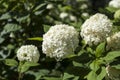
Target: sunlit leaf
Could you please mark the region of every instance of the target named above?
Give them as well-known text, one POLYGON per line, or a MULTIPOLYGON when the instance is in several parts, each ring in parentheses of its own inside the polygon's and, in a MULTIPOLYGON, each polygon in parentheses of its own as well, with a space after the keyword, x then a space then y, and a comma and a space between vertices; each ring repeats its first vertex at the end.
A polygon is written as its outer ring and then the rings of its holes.
POLYGON ((28 38, 28 40, 32 40, 39 41, 43 41, 43 38, 41 37, 35 37, 31 38, 28 38))
POLYGON ((100 57, 105 50, 105 42, 102 42, 104 43, 99 44, 96 49, 96 54, 95 52, 96 57, 100 57))
POLYGON ((114 60, 115 58, 120 56, 120 51, 114 51, 107 53, 107 54, 103 59, 107 62, 114 60))
POLYGON ((25 62, 21 67, 21 72, 24 72, 26 71, 31 67, 40 65, 37 63, 29 62, 25 62))
POLYGON ((5 59, 5 64, 9 66, 17 66, 18 64, 18 62, 16 60, 12 59, 5 59))

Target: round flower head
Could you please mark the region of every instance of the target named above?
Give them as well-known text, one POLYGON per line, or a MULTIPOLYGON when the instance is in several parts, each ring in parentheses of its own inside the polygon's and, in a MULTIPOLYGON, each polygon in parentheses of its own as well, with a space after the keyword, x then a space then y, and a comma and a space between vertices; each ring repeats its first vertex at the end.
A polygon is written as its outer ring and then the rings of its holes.
POLYGON ((40 55, 38 50, 37 47, 36 47, 33 45, 26 45, 22 46, 18 49, 17 54, 18 60, 21 61, 27 61, 34 62, 38 62, 40 55))
POLYGON ((120 0, 113 0, 109 2, 109 6, 116 8, 120 8, 120 0))
POLYGON ((68 17, 68 13, 64 12, 60 13, 60 18, 63 19, 67 17, 68 17))
POLYGON ((119 45, 120 41, 120 32, 119 32, 117 33, 116 33, 110 37, 107 38, 107 49, 118 50, 120 50, 120 43, 119 45))
POLYGON ((86 44, 93 45, 93 44, 96 45, 101 42, 105 40, 110 34, 112 29, 112 24, 108 18, 108 17, 103 14, 98 13, 92 16, 84 22, 84 23, 81 27, 81 34, 80 32, 81 36, 86 43, 86 44))
POLYGON ((44 53, 48 56, 50 57, 54 57, 58 60, 65 57, 67 55, 71 53, 74 53, 74 51, 78 45, 79 41, 78 37, 78 33, 74 28, 74 27, 62 24, 60 25, 56 25, 51 27, 47 33, 43 35, 43 42, 42 47, 43 53, 44 53))

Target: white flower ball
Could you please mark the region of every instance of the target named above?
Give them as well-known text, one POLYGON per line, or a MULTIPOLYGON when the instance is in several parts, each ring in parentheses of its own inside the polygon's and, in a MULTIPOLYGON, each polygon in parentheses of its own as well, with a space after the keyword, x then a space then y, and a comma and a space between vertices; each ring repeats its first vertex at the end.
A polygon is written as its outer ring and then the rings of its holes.
POLYGON ((109 6, 116 8, 120 8, 120 0, 113 0, 109 2, 109 6))
POLYGON ((112 24, 108 18, 108 17, 103 14, 98 13, 92 16, 84 22, 82 26, 81 27, 81 34, 80 32, 81 36, 85 42, 86 44, 93 45, 93 44, 96 45, 101 42, 105 40, 110 34, 112 31, 112 24))
POLYGON ((53 57, 57 59, 65 58, 65 56, 69 54, 74 53, 75 50, 78 46, 79 41, 78 37, 78 33, 74 28, 74 27, 63 24, 59 25, 56 25, 51 27, 47 33, 43 35, 43 39, 42 48, 43 53, 47 54, 46 55, 46 56, 53 57))
POLYGON ((118 32, 113 35, 107 38, 107 48, 109 49, 116 50, 120 50, 120 43, 119 45, 120 41, 120 32, 118 32))
POLYGON ((17 57, 19 61, 27 61, 34 62, 38 62, 40 55, 38 50, 36 46, 32 45, 23 45, 25 46, 21 46, 18 50, 17 53, 17 57))

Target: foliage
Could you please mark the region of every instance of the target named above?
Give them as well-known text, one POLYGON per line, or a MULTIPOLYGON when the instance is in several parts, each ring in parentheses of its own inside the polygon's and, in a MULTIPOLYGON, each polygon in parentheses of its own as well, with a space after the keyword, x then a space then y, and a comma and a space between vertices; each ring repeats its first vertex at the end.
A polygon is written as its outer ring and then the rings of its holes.
POLYGON ((85 20, 95 13, 98 12, 105 14, 110 18, 113 23, 114 28, 112 32, 116 32, 120 31, 120 27, 119 20, 114 19, 114 12, 119 9, 114 9, 112 8, 107 6, 103 8, 103 7, 98 8, 98 10, 94 11, 91 3, 90 1, 92 0, 0 0, 0 80, 18 80, 19 76, 22 76, 20 80, 105 80, 106 72, 106 64, 108 64, 112 65, 118 69, 120 69, 120 61, 119 63, 120 57, 120 51, 115 51, 107 50, 106 47, 107 42, 103 42, 96 46, 92 46, 86 45, 80 36, 80 39, 79 46, 76 50, 74 55, 69 56, 61 61, 57 61, 53 58, 46 57, 42 52, 42 43, 43 39, 42 38, 44 34, 48 31, 50 27, 56 24, 66 24, 74 26, 79 33, 81 28, 81 26, 85 20), (17 58, 16 57, 16 52, 19 47, 27 44, 32 44, 37 46, 40 52, 40 58, 38 63, 24 62, 19 62, 17 58), (64 18, 60 18, 60 13, 61 13, 64 12, 68 13, 68 16, 64 18), (47 8, 48 4, 52 4, 53 8, 47 8), (74 20, 70 18, 70 16, 74 16, 75 18, 74 20), (86 16, 82 13, 87 13, 88 15, 86 16), (87 7, 83 6, 86 5, 87 7))

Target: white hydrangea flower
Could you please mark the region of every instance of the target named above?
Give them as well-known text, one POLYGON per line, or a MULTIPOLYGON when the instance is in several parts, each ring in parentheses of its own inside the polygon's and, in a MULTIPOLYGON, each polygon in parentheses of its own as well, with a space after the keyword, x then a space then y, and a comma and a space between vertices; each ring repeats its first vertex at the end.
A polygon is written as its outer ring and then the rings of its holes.
POLYGON ((68 17, 68 13, 64 12, 60 13, 60 18, 63 19, 67 17, 68 17))
POLYGON ((120 43, 119 45, 120 41, 120 32, 118 32, 113 35, 107 38, 107 48, 109 49, 116 50, 120 50, 120 43))
POLYGON ((113 0, 109 2, 109 6, 116 8, 120 8, 120 0, 113 0))
POLYGON ((81 33, 80 33, 82 38, 83 38, 84 41, 85 39, 86 44, 93 45, 93 44, 96 45, 101 42, 105 40, 110 34, 112 30, 112 24, 108 18, 108 17, 103 14, 98 13, 92 16, 84 22, 84 23, 81 27, 81 33))
POLYGON ((89 17, 89 13, 85 12, 81 14, 81 15, 85 17, 89 17))
POLYGON ((25 45, 23 46, 22 46, 18 49, 17 54, 18 60, 21 61, 27 61, 34 62, 38 62, 40 55, 38 50, 36 46, 32 45, 25 45))
POLYGON ((56 25, 51 27, 47 33, 43 35, 43 39, 42 48, 44 54, 45 52, 46 56, 53 57, 54 57, 59 60, 59 59, 63 58, 67 55, 73 53, 74 53, 75 50, 78 46, 79 41, 78 37, 78 33, 74 28, 74 27, 63 24, 59 25, 56 25))

